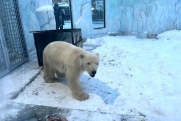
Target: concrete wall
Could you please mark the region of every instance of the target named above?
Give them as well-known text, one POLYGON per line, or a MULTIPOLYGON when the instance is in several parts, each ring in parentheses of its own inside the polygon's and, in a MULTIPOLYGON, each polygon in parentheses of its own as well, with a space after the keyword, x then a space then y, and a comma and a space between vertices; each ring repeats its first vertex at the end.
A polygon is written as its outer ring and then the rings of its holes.
POLYGON ((74 28, 81 28, 82 30, 83 37, 84 36, 94 36, 98 34, 103 34, 108 32, 109 27, 107 25, 106 28, 100 29, 94 29, 93 27, 92 18, 92 14, 91 7, 92 9, 91 0, 71 0, 72 2, 72 8, 73 24, 74 28))
POLYGON ((45 30, 54 29, 55 27, 55 23, 52 5, 52 0, 18 0, 19 2, 19 8, 22 21, 22 23, 24 31, 26 41, 29 53, 35 49, 34 46, 34 41, 33 34, 28 32, 33 31, 45 30))
MULTIPOLYGON (((92 6, 91 4, 91 0, 71 0, 72 6, 73 24, 74 28, 81 28, 83 36, 91 37, 95 37, 97 35, 107 34, 109 32, 119 32, 130 35, 131 34, 144 34, 142 33, 157 34, 169 30, 177 29, 180 30, 181 28, 181 0, 105 0, 105 10, 106 14, 105 17, 106 27, 102 29, 94 29, 93 27, 91 10, 92 6)), ((55 23, 52 6, 52 0, 19 0, 20 14, 21 12, 23 26, 28 47, 28 50, 31 51, 34 46, 34 42, 33 35, 29 33, 29 31, 53 29, 55 28, 55 23)))
POLYGON ((93 29, 91 17, 91 0, 72 0, 72 10, 73 15, 74 27, 81 28, 82 28, 83 35, 88 35, 104 33, 109 32, 122 32, 130 34, 133 33, 160 33, 168 30, 177 29, 181 29, 181 1, 179 0, 105 0, 106 6, 106 28, 98 30, 93 29))

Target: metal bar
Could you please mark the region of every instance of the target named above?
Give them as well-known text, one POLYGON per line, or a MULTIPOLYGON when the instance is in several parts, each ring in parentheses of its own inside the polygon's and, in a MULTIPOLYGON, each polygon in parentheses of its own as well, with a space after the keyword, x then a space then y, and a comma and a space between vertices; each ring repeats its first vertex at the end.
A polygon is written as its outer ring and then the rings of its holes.
POLYGON ((75 28, 73 27, 73 23, 72 10, 72 6, 71 1, 73 0, 69 0, 69 7, 70 11, 69 9, 70 14, 71 24, 71 29, 75 28))
POLYGON ((5 54, 6 55, 7 55, 8 60, 6 60, 8 63, 8 70, 10 71, 16 68, 28 60, 29 57, 28 56, 27 47, 24 35, 24 32, 21 23, 21 17, 19 11, 18 0, 1 0, 0 3, 0 16, 2 24, 3 25, 2 28, 4 35, 4 47, 7 48, 5 54))

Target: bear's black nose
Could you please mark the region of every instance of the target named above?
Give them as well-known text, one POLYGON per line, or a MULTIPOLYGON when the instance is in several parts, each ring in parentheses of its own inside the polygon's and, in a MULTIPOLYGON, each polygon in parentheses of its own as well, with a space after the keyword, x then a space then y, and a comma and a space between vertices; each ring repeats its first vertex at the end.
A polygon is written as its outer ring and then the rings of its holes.
POLYGON ((96 71, 92 71, 92 75, 95 75, 96 73, 96 71))

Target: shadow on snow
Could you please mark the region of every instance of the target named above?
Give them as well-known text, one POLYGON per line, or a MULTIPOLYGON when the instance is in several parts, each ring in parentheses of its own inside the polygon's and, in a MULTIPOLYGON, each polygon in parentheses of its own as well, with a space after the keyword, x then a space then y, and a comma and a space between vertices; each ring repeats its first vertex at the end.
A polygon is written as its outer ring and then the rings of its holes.
POLYGON ((101 97, 103 101, 107 104, 113 105, 118 95, 118 89, 113 89, 111 88, 101 81, 97 79, 89 77, 90 76, 82 75, 80 80, 81 80, 82 87, 85 92, 89 93, 93 93, 101 97))

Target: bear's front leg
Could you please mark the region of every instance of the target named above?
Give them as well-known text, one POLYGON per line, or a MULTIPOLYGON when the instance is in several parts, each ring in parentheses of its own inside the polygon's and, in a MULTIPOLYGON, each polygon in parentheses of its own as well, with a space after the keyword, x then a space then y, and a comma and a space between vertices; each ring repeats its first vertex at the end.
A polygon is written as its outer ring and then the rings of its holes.
POLYGON ((76 99, 81 101, 86 100, 90 97, 89 96, 87 93, 83 92, 82 88, 80 84, 80 82, 78 78, 67 77, 68 81, 68 85, 70 89, 72 92, 73 97, 76 98, 76 99))
POLYGON ((53 69, 45 63, 44 64, 44 71, 43 69, 44 72, 43 77, 46 83, 51 83, 56 82, 59 80, 55 78, 55 70, 53 69))
POLYGON ((79 93, 72 93, 73 97, 78 100, 81 101, 86 100, 90 97, 89 96, 87 93, 81 92, 77 92, 79 93))

